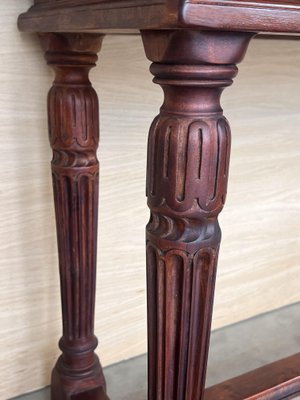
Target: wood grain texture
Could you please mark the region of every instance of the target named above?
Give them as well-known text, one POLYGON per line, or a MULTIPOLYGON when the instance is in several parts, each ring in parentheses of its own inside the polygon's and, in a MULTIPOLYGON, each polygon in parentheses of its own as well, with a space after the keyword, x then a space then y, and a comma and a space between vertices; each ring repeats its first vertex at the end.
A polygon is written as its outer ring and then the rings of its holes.
POLYGON ((52 372, 51 389, 51 399, 56 400, 75 400, 84 396, 92 400, 107 400, 106 385, 101 365, 94 351, 98 342, 94 332, 98 213, 99 165, 96 153, 99 141, 99 116, 98 97, 89 80, 89 71, 96 66, 97 54, 101 48, 103 35, 93 34, 58 34, 48 33, 39 35, 47 63, 55 72, 55 79, 48 95, 48 117, 50 145, 53 151, 52 166, 52 174, 59 261, 63 331, 59 346, 62 352, 52 372))
POLYGON ((238 71, 235 63, 241 60, 253 35, 240 33, 219 35, 214 32, 141 32, 146 53, 153 63, 150 68, 154 81, 163 88, 164 100, 158 116, 154 119, 149 133, 147 171, 147 197, 151 215, 146 231, 148 314, 148 400, 184 400, 203 399, 209 343, 218 255, 221 236, 218 218, 226 199, 229 166, 231 135, 230 128, 220 105, 220 98, 224 89, 231 85, 238 71))
POLYGON ((300 5, 298 1, 292 0, 285 1, 275 0, 268 1, 252 0, 254 1, 242 0, 185 0, 180 16, 184 26, 196 26, 210 28, 216 28, 222 30, 242 30, 268 32, 300 32, 300 5))
MULTIPOLYGON (((224 93, 222 104, 231 123, 233 137, 229 187, 225 209, 220 218, 223 234, 219 263, 213 327, 217 328, 299 300, 299 259, 300 255, 299 206, 299 134, 299 80, 300 64, 299 41, 253 40, 234 85, 224 93)), ((0 20, 1 56, 5 62, 0 74, 1 90, 0 130, 2 139, 1 214, 0 239, 1 310, 0 346, 2 350, 0 358, 0 398, 9 398, 49 384, 52 367, 59 354, 57 343, 61 333, 59 282, 51 176, 49 169, 51 157, 47 136, 46 95, 53 79, 53 72, 46 66, 36 36, 18 33, 15 24, 16 18, 32 2, 11 0, 1 7, 0 20)), ((140 37, 136 36, 127 37, 111 36, 105 39, 98 67, 91 72, 91 79, 100 99, 101 127, 102 132, 98 156, 101 162, 101 181, 98 254, 99 275, 97 282, 97 295, 95 332, 100 339, 99 348, 102 364, 107 365, 146 352, 146 331, 144 226, 149 218, 145 200, 146 153, 148 128, 162 101, 160 88, 152 84, 140 37)))
POLYGON ((277 400, 299 398, 300 390, 300 353, 261 367, 245 374, 211 387, 205 390, 204 400, 277 400))
POLYGON ((273 0, 268 1, 252 0, 190 0, 181 1, 167 0, 141 0, 137 1, 127 0, 115 0, 111 1, 93 0, 83 2, 79 0, 65 0, 53 1, 49 0, 36 3, 28 12, 21 15, 19 19, 19 28, 24 31, 34 32, 41 31, 81 31, 111 29, 119 30, 126 29, 137 29, 212 28, 220 30, 231 30, 261 32, 300 32, 300 6, 298 1, 292 0, 285 1, 273 0))

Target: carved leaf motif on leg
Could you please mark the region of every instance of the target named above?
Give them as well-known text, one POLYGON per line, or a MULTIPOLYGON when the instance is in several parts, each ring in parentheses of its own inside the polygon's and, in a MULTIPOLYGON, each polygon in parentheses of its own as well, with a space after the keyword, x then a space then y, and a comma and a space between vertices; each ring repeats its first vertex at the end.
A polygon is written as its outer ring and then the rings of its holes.
POLYGON ((203 120, 176 119, 167 117, 157 118, 150 131, 148 146, 147 192, 148 200, 153 207, 162 206, 168 207, 176 212, 184 212, 199 209, 206 214, 215 214, 220 212, 225 202, 227 185, 230 150, 230 127, 224 116, 203 120))
POLYGON ((40 35, 46 59, 55 71, 55 79, 48 96, 49 134, 50 143, 53 150, 52 171, 56 218, 59 259, 63 324, 63 335, 59 343, 62 353, 57 362, 52 374, 51 394, 52 400, 75 400, 79 399, 100 400, 108 400, 105 381, 99 360, 94 351, 97 346, 97 339, 94 334, 94 320, 96 273, 97 227, 99 165, 96 154, 99 138, 98 98, 89 80, 89 71, 95 64, 103 37, 96 34, 50 34, 40 35))
POLYGON ((227 188, 231 136, 229 125, 220 106, 220 97, 224 88, 230 85, 237 72, 235 64, 242 59, 252 34, 170 30, 165 32, 142 31, 142 35, 147 57, 154 62, 149 69, 155 75, 154 82, 160 84, 164 92, 164 102, 150 129, 148 144, 147 189, 148 204, 151 214, 147 230, 148 349, 148 400, 203 400, 218 252, 221 234, 217 218, 225 203, 227 188))
POLYGON ((205 379, 206 362, 212 307, 217 255, 220 239, 220 232, 217 217, 223 206, 226 194, 230 145, 230 130, 226 120, 220 116, 216 119, 197 120, 166 118, 158 118, 150 131, 149 144, 149 159, 153 161, 148 167, 147 185, 148 201, 151 211, 151 217, 147 229, 147 265, 149 330, 156 333, 154 337, 149 333, 149 369, 150 373, 149 398, 163 400, 192 400, 201 398, 205 379))
POLYGON ((90 148, 98 144, 99 139, 98 124, 99 126, 98 113, 94 111, 98 109, 98 100, 97 95, 93 88, 88 84, 86 87, 82 88, 74 86, 70 87, 57 83, 50 89, 48 97, 49 117, 49 138, 52 146, 68 147, 77 144, 81 149, 90 148), (55 113, 49 111, 55 109, 55 113))
POLYGON ((156 333, 154 337, 149 333, 149 399, 170 400, 192 400, 201 398, 204 386, 212 308, 217 256, 221 234, 217 218, 225 202, 227 184, 230 147, 230 128, 225 118, 220 115, 203 119, 178 118, 161 116, 156 119, 150 130, 149 143, 147 186, 148 201, 151 211, 151 216, 147 229, 147 265, 149 330, 156 333))

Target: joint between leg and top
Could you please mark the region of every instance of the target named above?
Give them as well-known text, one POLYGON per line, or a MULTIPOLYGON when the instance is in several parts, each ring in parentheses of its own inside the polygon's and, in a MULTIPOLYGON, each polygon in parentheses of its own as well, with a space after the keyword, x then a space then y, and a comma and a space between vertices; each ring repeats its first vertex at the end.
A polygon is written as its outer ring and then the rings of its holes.
POLYGON ((237 73, 236 63, 241 61, 253 34, 223 32, 175 31, 141 31, 146 54, 153 63, 150 70, 154 76, 154 81, 163 88, 164 100, 158 116, 153 123, 149 132, 147 174, 147 195, 151 216, 147 229, 148 350, 148 400, 203 400, 218 253, 221 235, 217 218, 224 205, 226 196, 229 164, 231 132, 228 122, 224 116, 220 103, 221 94, 225 87, 230 86, 237 73))

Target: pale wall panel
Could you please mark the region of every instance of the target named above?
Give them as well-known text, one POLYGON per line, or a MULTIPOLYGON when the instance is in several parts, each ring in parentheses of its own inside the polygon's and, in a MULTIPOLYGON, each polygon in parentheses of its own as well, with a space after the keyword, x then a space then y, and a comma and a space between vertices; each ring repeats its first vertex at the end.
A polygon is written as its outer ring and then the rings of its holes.
MULTIPOLYGON (((214 318, 214 329, 299 300, 300 254, 300 184, 300 119, 299 106, 300 42, 258 40, 253 42, 234 86, 225 92, 223 104, 233 129, 233 148, 228 200, 221 218, 223 234, 214 318)), ((51 155, 48 144, 45 114, 47 89, 51 86, 52 73, 45 65, 36 37, 17 33, 15 22, 18 14, 29 6, 30 0, 11 0, 0 7, 1 73, 0 121, 1 143, 0 262, 1 280, 0 303, 0 400, 47 385, 50 371, 58 354, 57 343, 60 333, 60 310, 55 232, 49 162, 51 155)), ((98 68, 92 72, 92 79, 99 94, 101 107, 101 175, 98 288, 96 318, 96 332, 100 339, 101 359, 105 365, 146 352, 144 228, 148 218, 144 189, 147 130, 161 103, 162 97, 159 87, 152 84, 139 37, 106 37, 98 68)))

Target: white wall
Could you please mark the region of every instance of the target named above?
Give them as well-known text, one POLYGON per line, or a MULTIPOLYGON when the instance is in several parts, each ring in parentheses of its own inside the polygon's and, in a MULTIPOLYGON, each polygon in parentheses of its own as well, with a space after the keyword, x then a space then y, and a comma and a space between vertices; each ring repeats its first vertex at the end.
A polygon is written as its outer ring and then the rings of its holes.
MULTIPOLYGON (((227 204, 221 218, 223 233, 213 327, 217 328, 299 300, 300 252, 300 177, 300 80, 300 41, 278 41, 256 40, 252 44, 234 86, 225 92, 223 104, 232 126, 233 142, 230 183, 227 204)), ((60 307, 55 232, 49 162, 51 155, 48 143, 46 121, 46 93, 51 84, 52 74, 44 62, 37 39, 33 36, 18 33, 16 27, 17 15, 28 8, 30 0, 11 0, 0 6, 1 67, 0 72, 1 101, 0 124, 1 139, 0 264, 1 283, 0 300, 0 399, 6 398, 47 385, 51 369, 58 354, 57 344, 60 334, 60 307)), ((96 323, 96 332, 100 340, 101 359, 105 365, 145 352, 146 346, 144 240, 144 229, 148 216, 144 194, 145 163, 147 130, 160 105, 162 97, 159 87, 153 86, 139 36, 111 36, 106 38, 98 68, 91 73, 94 85, 99 94, 101 106, 101 171, 99 265, 96 323)))

